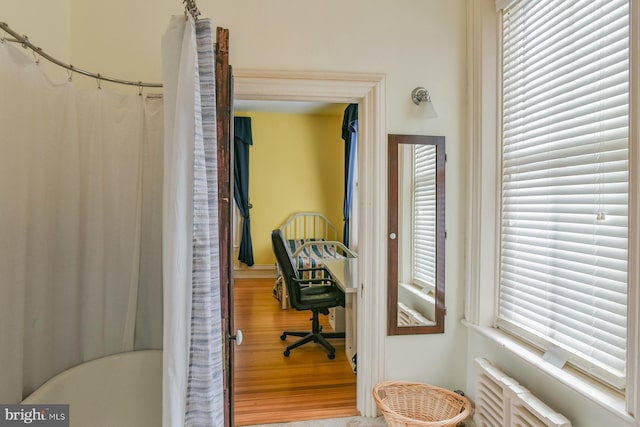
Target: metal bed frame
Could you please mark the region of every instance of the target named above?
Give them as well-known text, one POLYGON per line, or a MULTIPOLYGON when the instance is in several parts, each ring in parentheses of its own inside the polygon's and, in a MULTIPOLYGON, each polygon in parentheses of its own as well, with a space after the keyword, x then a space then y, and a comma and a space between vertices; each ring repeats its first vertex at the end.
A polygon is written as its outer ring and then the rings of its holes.
MULTIPOLYGON (((351 258, 358 256, 338 240, 338 233, 336 228, 326 216, 318 212, 299 212, 290 216, 280 228, 290 245, 294 244, 295 248, 292 252, 293 257, 297 264, 303 268, 309 267, 306 258, 311 257, 316 268, 322 266, 322 259, 346 257, 351 258)), ((274 286, 274 296, 280 300, 281 308, 286 309, 288 305, 288 300, 286 289, 283 285, 279 267, 276 263, 277 271, 277 277, 274 286)))

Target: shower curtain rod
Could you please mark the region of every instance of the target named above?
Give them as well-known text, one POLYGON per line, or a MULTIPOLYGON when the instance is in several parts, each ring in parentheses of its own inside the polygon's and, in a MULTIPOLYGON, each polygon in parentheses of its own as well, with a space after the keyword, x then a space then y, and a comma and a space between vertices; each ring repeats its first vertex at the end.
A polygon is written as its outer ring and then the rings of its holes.
POLYGON ((40 48, 31 43, 26 35, 22 36, 16 32, 7 24, 3 22, 0 22, 0 27, 5 33, 0 42, 3 42, 7 41, 20 43, 24 49, 30 49, 40 57, 44 58, 51 62, 72 72, 78 73, 86 76, 95 78, 99 81, 106 81, 114 83, 139 87, 139 88, 148 87, 161 88, 162 84, 158 83, 135 82, 113 78, 90 72, 81 69, 69 64, 64 63, 49 55, 40 48), (10 39, 5 36, 8 34, 15 38, 14 39, 10 39))

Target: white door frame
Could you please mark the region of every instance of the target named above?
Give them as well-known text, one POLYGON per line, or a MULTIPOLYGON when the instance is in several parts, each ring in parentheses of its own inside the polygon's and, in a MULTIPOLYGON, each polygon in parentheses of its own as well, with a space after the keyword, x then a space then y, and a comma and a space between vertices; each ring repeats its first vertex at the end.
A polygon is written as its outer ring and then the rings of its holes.
POLYGON ((384 378, 386 323, 386 265, 387 169, 385 91, 385 75, 375 74, 331 73, 321 72, 295 72, 264 70, 244 70, 234 69, 233 99, 244 100, 312 101, 336 103, 359 103, 359 136, 358 159, 359 168, 358 231, 358 248, 360 289, 358 293, 357 328, 358 369, 357 380, 357 408, 363 416, 376 417, 377 409, 372 394, 373 386, 384 378))

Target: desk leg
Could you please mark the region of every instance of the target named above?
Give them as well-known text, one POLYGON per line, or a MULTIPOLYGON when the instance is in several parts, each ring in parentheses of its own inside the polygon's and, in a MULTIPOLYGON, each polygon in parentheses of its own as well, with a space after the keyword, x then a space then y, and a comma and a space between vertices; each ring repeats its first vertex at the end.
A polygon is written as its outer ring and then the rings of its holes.
POLYGON ((345 332, 345 307, 334 307, 329 309, 329 318, 330 324, 334 332, 345 332))
POLYGON ((356 326, 357 318, 357 293, 348 293, 344 296, 346 297, 345 306, 345 353, 355 373, 356 367, 353 358, 357 353, 357 324, 356 326))

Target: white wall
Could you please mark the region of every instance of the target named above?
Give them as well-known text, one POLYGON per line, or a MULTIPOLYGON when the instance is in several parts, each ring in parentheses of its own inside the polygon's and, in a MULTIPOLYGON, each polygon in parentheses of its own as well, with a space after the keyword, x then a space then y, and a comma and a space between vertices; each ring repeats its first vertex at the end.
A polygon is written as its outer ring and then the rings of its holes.
MULTIPOLYGON (((446 246, 446 296, 447 312, 445 334, 393 337, 386 338, 386 378, 391 379, 412 379, 452 388, 464 388, 466 379, 466 332, 459 322, 463 309, 464 254, 466 98, 466 12, 464 0, 329 0, 318 2, 295 0, 197 0, 204 17, 213 17, 214 24, 230 29, 230 61, 236 69, 262 69, 381 73, 386 75, 387 133, 445 135, 448 157, 446 184, 446 220, 448 235, 446 246), (416 116, 409 94, 415 86, 425 86, 431 94, 439 118, 425 120, 416 116)), ((178 0, 70 0, 70 19, 59 23, 61 28, 70 28, 70 58, 73 65, 105 75, 135 81, 161 81, 160 51, 161 37, 172 14, 183 14, 182 2, 178 0)), ((21 21, 32 21, 20 31, 36 33, 38 26, 49 21, 48 12, 55 7, 42 8, 43 13, 35 14, 13 5, 15 15, 29 14, 21 21)), ((382 277, 374 286, 386 286, 382 277)))
MULTIPOLYGON (((465 331, 459 324, 463 306, 464 164, 466 57, 466 10, 464 0, 404 0, 400 3, 383 0, 333 0, 318 2, 283 0, 266 2, 242 0, 199 0, 198 5, 204 16, 213 17, 215 25, 230 29, 230 61, 235 68, 384 73, 387 77, 387 132, 445 135, 448 155, 447 176, 447 241, 446 298, 448 310, 445 335, 391 337, 387 339, 386 377, 392 379, 416 379, 451 388, 464 388, 466 376, 465 366, 466 340, 465 331), (415 86, 426 86, 430 91, 439 118, 424 120, 414 116, 409 94, 415 86)), ((183 13, 179 0, 113 0, 108 2, 93 0, 72 0, 72 56, 74 61, 97 72, 131 80, 160 81, 160 40, 171 14, 183 13)))
MULTIPOLYGON (((490 341, 464 329, 458 322, 463 315, 464 243, 466 145, 466 13, 464 0, 328 0, 321 2, 298 0, 197 0, 203 16, 213 17, 215 24, 230 29, 231 62, 235 68, 370 72, 387 74, 387 132, 395 133, 445 135, 448 153, 447 184, 446 300, 448 311, 444 335, 393 337, 386 338, 386 377, 390 379, 415 379, 452 388, 466 389, 473 394, 472 361, 475 356, 487 357, 571 419, 575 427, 623 425, 620 421, 594 403, 545 376, 490 341), (408 93, 418 84, 430 90, 438 115, 438 119, 420 120, 413 113, 408 93)), ((181 0, 0 0, 0 18, 56 56, 88 70, 129 80, 160 81, 160 38, 172 14, 182 14, 181 0)))
MULTIPOLYGON (((71 0, 30 0, 26 1, 0 0, 0 21, 8 24, 13 30, 22 35, 27 35, 32 43, 63 62, 68 62, 70 58, 71 23, 70 6, 71 0)), ((45 67, 56 75, 67 75, 57 67, 45 65, 46 61, 42 61, 45 67)), ((0 39, 4 35, 0 29, 0 39)))

